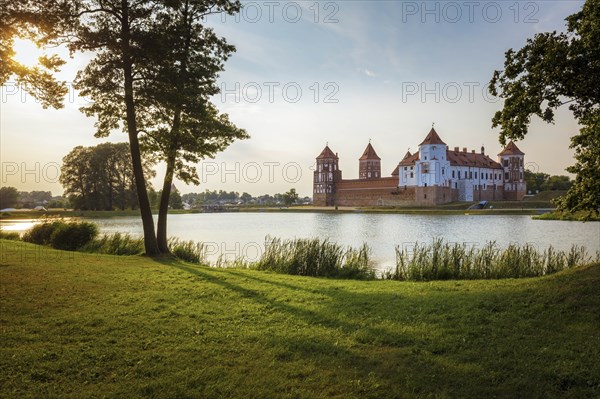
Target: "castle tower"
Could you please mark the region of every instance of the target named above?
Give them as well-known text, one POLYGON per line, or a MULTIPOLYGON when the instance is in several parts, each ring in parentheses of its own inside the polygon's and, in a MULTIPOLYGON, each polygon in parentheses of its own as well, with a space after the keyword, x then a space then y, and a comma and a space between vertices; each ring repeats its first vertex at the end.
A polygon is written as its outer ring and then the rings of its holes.
POLYGON ((376 153, 370 142, 359 159, 359 179, 376 179, 381 177, 381 160, 376 153))
POLYGON ((522 200, 526 193, 526 184, 524 178, 524 154, 511 140, 498 155, 498 159, 503 168, 503 175, 504 197, 505 200, 522 200))
POLYGON ((447 145, 440 137, 433 127, 425 138, 419 145, 419 160, 415 162, 416 172, 416 185, 425 187, 430 186, 446 186, 449 180, 450 168, 450 164, 446 157, 447 145))
POLYGON ((318 206, 335 206, 335 186, 337 182, 341 181, 342 175, 339 169, 338 164, 339 159, 337 155, 333 153, 331 149, 327 145, 316 159, 316 169, 314 173, 313 184, 313 205, 318 206))

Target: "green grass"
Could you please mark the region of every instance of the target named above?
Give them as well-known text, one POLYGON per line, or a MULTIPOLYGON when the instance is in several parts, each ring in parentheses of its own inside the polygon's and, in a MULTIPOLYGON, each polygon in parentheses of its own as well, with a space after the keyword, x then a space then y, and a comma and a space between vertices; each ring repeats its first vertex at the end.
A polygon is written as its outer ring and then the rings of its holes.
POLYGON ((597 222, 600 221, 600 215, 594 216, 592 213, 591 217, 588 212, 584 211, 580 211, 575 213, 562 212, 558 211, 553 211, 555 212, 550 212, 540 215, 532 217, 537 220, 555 220, 578 221, 593 221, 597 222))
POLYGON ((13 398, 63 397, 158 398, 483 398, 590 398, 600 396, 600 270, 599 263, 540 278, 484 281, 411 282, 334 280, 292 276, 251 270, 210 269, 173 260, 154 261, 140 256, 121 257, 60 251, 25 243, 2 240, 0 244, 0 397, 13 398))

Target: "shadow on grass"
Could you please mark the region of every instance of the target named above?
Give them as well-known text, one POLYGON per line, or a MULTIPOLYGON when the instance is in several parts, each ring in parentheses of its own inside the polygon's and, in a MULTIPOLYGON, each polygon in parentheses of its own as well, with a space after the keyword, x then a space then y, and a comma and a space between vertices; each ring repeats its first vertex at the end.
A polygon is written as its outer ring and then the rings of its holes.
MULTIPOLYGON (((564 347, 582 324, 600 320, 598 315, 585 316, 600 304, 597 297, 599 280, 598 265, 539 279, 514 280, 508 283, 463 281, 434 284, 389 282, 384 285, 368 282, 351 282, 361 286, 356 290, 336 286, 344 280, 315 279, 315 285, 310 288, 281 281, 274 275, 231 270, 210 270, 172 261, 158 260, 163 264, 173 267, 294 318, 301 325, 318 326, 322 336, 310 336, 315 330, 299 331, 295 333, 274 330, 264 342, 285 348, 279 360, 315 361, 327 369, 349 368, 364 379, 371 379, 372 385, 399 388, 395 394, 387 390, 383 396, 401 395, 408 389, 425 395, 508 396, 520 392, 532 396, 560 396, 564 393, 588 394, 593 391, 596 378, 591 371, 570 370, 563 365, 565 358, 583 361, 564 347), (293 291, 308 301, 294 301, 293 291), (332 337, 344 339, 340 345, 332 337)), ((584 342, 572 342, 578 345, 591 345, 584 342)))

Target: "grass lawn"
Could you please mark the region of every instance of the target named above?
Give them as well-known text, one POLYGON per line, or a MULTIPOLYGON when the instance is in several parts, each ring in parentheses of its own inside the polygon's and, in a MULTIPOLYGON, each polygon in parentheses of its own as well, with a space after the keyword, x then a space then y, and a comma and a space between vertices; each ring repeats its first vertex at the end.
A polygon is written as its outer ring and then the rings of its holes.
POLYGON ((249 270, 224 270, 199 267, 173 260, 155 261, 142 257, 119 257, 62 252, 20 242, 0 241, 0 396, 8 398, 46 397, 257 398, 287 397, 294 398, 444 398, 549 398, 553 397, 590 398, 600 396, 600 264, 583 267, 544 278, 513 280, 412 283, 388 281, 349 281, 296 277, 249 270))

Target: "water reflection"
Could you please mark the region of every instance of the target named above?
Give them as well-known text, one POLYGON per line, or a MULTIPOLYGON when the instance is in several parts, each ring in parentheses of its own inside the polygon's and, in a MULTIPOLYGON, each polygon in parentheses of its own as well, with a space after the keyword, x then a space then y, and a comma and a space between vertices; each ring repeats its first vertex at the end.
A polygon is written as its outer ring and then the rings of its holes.
MULTIPOLYGON (((354 213, 348 214, 307 213, 229 213, 169 215, 169 235, 183 239, 206 243, 209 249, 209 259, 215 261, 221 253, 230 259, 242 255, 254 261, 264 247, 265 237, 270 236, 284 239, 303 238, 327 238, 342 245, 358 247, 366 242, 372 250, 373 258, 379 268, 385 269, 395 264, 395 246, 410 247, 416 242, 429 243, 435 238, 442 238, 449 242, 464 243, 470 246, 480 247, 489 241, 495 241, 502 247, 515 243, 530 243, 543 250, 552 244, 556 249, 567 250, 574 244, 586 247, 590 256, 600 249, 600 222, 589 223, 562 221, 537 221, 528 216, 411 215, 354 213)), ((101 232, 109 233, 119 232, 142 236, 141 220, 136 217, 120 217, 90 220, 98 224, 101 232)), ((1 221, 2 229, 21 232, 35 224, 35 220, 1 221)))

